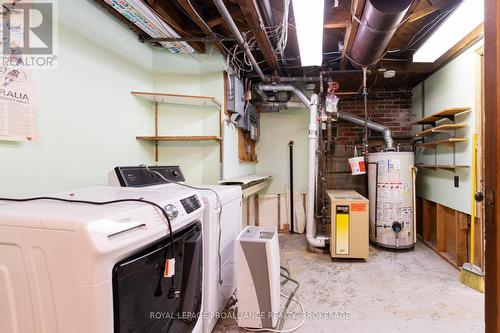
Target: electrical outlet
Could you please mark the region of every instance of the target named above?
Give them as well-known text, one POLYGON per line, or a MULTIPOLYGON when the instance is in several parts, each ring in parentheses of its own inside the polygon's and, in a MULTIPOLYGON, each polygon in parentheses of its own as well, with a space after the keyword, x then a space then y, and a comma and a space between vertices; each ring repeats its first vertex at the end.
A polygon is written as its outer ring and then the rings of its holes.
POLYGON ((459 176, 454 176, 454 186, 455 188, 459 188, 459 176))

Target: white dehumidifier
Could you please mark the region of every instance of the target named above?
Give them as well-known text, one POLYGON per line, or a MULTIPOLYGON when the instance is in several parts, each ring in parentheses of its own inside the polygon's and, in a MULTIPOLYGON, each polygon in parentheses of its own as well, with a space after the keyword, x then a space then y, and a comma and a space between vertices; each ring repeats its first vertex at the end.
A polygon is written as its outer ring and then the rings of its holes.
POLYGON ((248 226, 239 235, 237 239, 237 268, 236 279, 237 283, 238 315, 238 326, 248 328, 274 328, 277 324, 279 318, 280 304, 280 262, 278 232, 276 228, 248 226))

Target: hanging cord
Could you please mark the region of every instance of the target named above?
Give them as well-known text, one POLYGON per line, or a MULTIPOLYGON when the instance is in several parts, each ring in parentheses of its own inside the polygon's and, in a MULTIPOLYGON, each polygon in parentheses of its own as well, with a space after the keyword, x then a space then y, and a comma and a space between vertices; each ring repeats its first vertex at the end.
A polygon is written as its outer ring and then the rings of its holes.
POLYGON ((284 0, 283 3, 284 6, 283 17, 282 21, 281 26, 279 26, 277 30, 277 34, 279 34, 279 37, 277 45, 277 50, 282 57, 284 57, 284 53, 287 45, 288 40, 289 10, 291 0, 284 0))
POLYGON ((368 156, 368 129, 367 125, 368 121, 368 108, 367 103, 368 103, 367 99, 368 95, 367 84, 367 67, 362 67, 363 73, 363 87, 364 109, 364 114, 365 118, 364 129, 364 152, 365 160, 368 156))
POLYGON ((197 187, 177 182, 170 180, 165 177, 160 173, 154 170, 151 170, 147 165, 143 164, 139 167, 144 167, 147 171, 158 176, 167 183, 176 184, 183 187, 200 191, 209 191, 215 194, 217 201, 217 205, 216 209, 218 217, 218 263, 219 265, 218 280, 219 285, 223 285, 222 272, 221 243, 222 229, 221 223, 222 207, 221 200, 219 194, 214 190, 209 188, 205 188, 197 187))
MULTIPOLYGON (((101 206, 129 202, 135 202, 150 205, 160 210, 166 222, 168 228, 171 254, 171 258, 168 258, 168 246, 165 246, 165 253, 162 262, 163 267, 160 271, 158 282, 154 295, 157 297, 161 296, 163 293, 161 286, 162 279, 163 281, 166 262, 170 259, 175 259, 175 246, 171 223, 170 219, 165 209, 156 203, 150 201, 138 199, 122 199, 110 201, 99 202, 95 201, 81 200, 68 199, 53 197, 35 197, 31 198, 16 199, 10 198, 0 198, 0 201, 17 202, 25 202, 46 200, 63 202, 101 206)), ((176 298, 179 296, 180 292, 175 289, 175 272, 171 277, 171 287, 168 293, 168 298, 176 298)))
POLYGON ((294 297, 300 286, 300 283, 296 280, 292 278, 291 277, 290 271, 286 268, 285 267, 281 267, 281 271, 282 269, 286 274, 281 273, 280 275, 286 279, 280 283, 283 287, 286 283, 291 282, 295 284, 296 286, 292 292, 291 292, 285 305, 282 312, 283 315, 279 318, 278 325, 277 324, 278 330, 282 330, 285 322, 285 315, 291 302, 294 297))

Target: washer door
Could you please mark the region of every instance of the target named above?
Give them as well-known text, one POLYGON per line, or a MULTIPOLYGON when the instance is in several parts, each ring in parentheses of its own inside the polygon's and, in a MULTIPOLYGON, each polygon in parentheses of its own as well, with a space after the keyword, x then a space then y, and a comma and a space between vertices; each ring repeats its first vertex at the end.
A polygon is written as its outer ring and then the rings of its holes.
POLYGON ((202 298, 202 271, 203 255, 201 222, 197 221, 174 234, 175 256, 175 279, 176 289, 181 292, 178 298, 168 297, 172 282, 172 278, 163 278, 165 263, 165 253, 170 253, 170 243, 169 238, 162 239, 147 248, 116 264, 113 270, 114 324, 114 333, 135 332, 191 332, 195 325, 200 314, 202 298))

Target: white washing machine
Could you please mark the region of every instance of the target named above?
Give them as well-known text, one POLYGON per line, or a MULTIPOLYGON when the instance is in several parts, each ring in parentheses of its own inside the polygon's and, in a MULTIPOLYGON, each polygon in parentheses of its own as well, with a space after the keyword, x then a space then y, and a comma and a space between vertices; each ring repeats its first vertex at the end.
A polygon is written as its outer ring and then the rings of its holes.
POLYGON ((203 253, 201 224, 204 206, 196 191, 181 189, 165 192, 146 189, 107 187, 88 188, 56 194, 51 196, 70 200, 109 201, 124 199, 146 200, 168 208, 170 215, 176 211, 176 217, 171 216, 176 261, 174 279, 164 276, 166 258, 171 257, 171 242, 166 221, 160 210, 148 204, 137 202, 128 202, 99 206, 77 203, 66 203, 47 200, 7 204, 0 207, 0 307, 0 333, 27 332, 78 332, 82 333, 161 332, 201 332, 201 322, 198 317, 202 310, 203 253))
MULTIPOLYGON (((204 262, 203 323, 203 333, 211 333, 222 311, 236 290, 235 281, 235 264, 236 240, 243 227, 242 222, 242 191, 240 186, 229 186, 215 185, 213 186, 200 186, 208 190, 197 190, 205 205, 203 224, 204 262), (222 210, 219 229, 218 206, 217 197, 213 191, 217 193, 221 202, 222 210), (219 230, 221 230, 219 247, 219 230)), ((145 187, 151 189, 169 191, 183 187, 177 184, 167 183, 142 167, 117 167, 109 176, 109 185, 145 187)), ((181 182, 185 180, 181 170, 178 166, 156 166, 148 168, 158 172, 170 181, 181 182)))
POLYGON ((219 243, 219 213, 216 195, 210 191, 203 191, 199 192, 205 205, 203 222, 204 244, 204 288, 203 307, 204 311, 203 332, 208 333, 212 332, 221 313, 236 290, 236 282, 235 278, 236 268, 236 240, 242 229, 242 191, 240 186, 220 186, 207 186, 218 193, 222 207, 222 212, 220 220, 220 247, 219 243))

